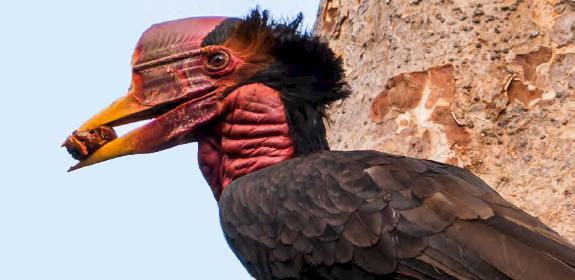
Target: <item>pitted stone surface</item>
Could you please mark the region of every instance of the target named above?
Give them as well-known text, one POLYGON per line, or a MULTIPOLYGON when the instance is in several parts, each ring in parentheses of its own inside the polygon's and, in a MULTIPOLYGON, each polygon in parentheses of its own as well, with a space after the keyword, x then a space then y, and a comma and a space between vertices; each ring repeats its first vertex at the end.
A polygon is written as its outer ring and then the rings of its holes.
POLYGON ((549 0, 442 1, 322 0, 316 30, 343 59, 354 96, 331 107, 329 140, 333 149, 370 149, 447 162, 468 168, 481 177, 510 201, 536 216, 573 242, 575 238, 575 49, 573 22, 575 7, 571 1, 549 0))

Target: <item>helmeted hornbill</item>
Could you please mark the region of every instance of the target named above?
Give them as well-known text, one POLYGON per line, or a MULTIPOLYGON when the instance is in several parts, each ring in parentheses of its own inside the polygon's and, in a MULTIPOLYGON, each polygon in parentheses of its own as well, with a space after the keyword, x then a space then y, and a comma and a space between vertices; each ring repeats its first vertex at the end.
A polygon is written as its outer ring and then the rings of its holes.
POLYGON ((256 10, 244 19, 220 18, 188 18, 154 25, 144 33, 137 45, 132 61, 133 73, 129 93, 89 120, 70 136, 65 144, 74 157, 80 160, 75 169, 124 155, 153 152, 190 142, 198 142, 200 167, 219 204, 221 224, 230 246, 252 276, 258 279, 575 279, 575 248, 538 220, 506 201, 480 179, 464 169, 442 163, 392 155, 373 151, 329 151, 323 119, 326 105, 349 94, 340 62, 324 42, 300 30, 301 16, 290 22, 279 23, 269 19, 267 13, 256 10), (150 118, 154 120, 118 139, 111 127, 150 118))

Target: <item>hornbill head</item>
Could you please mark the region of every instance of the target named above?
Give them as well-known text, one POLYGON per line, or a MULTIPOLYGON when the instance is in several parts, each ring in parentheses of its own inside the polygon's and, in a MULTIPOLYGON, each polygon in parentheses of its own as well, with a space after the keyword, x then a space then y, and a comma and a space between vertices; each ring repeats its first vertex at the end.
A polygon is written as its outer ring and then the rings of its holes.
POLYGON ((235 88, 252 83, 262 83, 279 91, 282 100, 292 105, 286 107, 286 111, 294 110, 301 113, 288 114, 291 124, 299 120, 316 123, 320 130, 312 132, 326 137, 321 119, 324 105, 347 95, 340 62, 326 45, 316 38, 300 30, 302 19, 301 14, 291 22, 275 22, 268 17, 267 11, 254 10, 244 19, 216 17, 204 17, 183 19, 157 24, 145 31, 137 44, 132 61, 132 79, 128 94, 120 98, 79 127, 66 141, 64 145, 73 156, 80 161, 72 170, 126 155, 156 152, 178 145, 196 141, 210 131, 210 127, 226 113, 226 99, 235 88), (121 137, 116 137, 113 127, 146 119, 153 120, 121 137))

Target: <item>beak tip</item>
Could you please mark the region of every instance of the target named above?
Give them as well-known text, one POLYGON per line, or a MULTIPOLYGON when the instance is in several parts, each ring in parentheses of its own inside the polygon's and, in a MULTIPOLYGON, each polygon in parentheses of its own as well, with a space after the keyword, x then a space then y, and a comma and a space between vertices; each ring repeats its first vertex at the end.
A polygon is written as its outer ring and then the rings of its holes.
POLYGON ((82 167, 83 166, 79 166, 81 165, 79 164, 72 166, 66 171, 69 173, 78 169, 82 167))

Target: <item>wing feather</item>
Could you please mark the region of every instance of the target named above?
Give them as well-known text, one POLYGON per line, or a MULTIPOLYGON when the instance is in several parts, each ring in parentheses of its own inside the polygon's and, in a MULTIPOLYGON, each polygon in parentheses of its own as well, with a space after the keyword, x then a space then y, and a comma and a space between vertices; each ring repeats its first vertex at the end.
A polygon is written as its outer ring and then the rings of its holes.
POLYGON ((290 160, 252 173, 236 180, 223 192, 220 203, 220 212, 223 229, 231 247, 251 274, 258 279, 528 279, 575 279, 575 250, 569 243, 539 221, 506 201, 480 179, 464 169, 436 162, 396 156, 370 151, 338 152, 326 151, 290 160))

